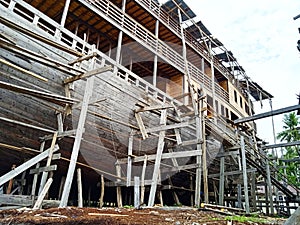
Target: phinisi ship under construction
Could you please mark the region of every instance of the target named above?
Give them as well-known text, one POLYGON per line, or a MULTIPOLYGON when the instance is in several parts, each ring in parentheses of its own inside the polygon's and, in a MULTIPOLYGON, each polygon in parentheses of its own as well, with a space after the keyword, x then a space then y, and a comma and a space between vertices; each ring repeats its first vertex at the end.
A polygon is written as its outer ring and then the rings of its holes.
POLYGON ((274 210, 273 198, 275 189, 281 192, 287 203, 300 201, 295 187, 283 185, 275 175, 275 169, 270 164, 260 140, 256 136, 255 122, 236 123, 237 120, 254 115, 252 100, 265 100, 273 97, 248 77, 231 52, 226 49, 220 40, 214 37, 201 21, 195 21, 196 15, 183 0, 170 0, 163 4, 155 0, 65 0, 0 0, 0 187, 0 205, 36 207, 79 205, 84 206, 115 206, 132 205, 136 197, 141 205, 182 205, 199 207, 201 203, 230 206, 250 212, 264 208, 274 210), (256 189, 262 182, 266 189, 262 197, 256 189), (138 197, 134 192, 136 186, 141 191, 138 197), (37 199, 44 200, 37 206, 37 199))

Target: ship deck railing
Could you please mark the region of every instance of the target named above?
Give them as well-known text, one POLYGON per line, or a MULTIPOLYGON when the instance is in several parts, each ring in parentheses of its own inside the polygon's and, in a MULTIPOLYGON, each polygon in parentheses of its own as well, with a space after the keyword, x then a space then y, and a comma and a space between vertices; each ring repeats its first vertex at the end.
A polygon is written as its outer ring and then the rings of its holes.
MULTIPOLYGON (((179 37, 181 37, 181 31, 180 24, 173 19, 158 3, 152 0, 134 0, 150 10, 149 11, 149 12, 155 14, 156 17, 173 31, 179 37)), ((207 60, 210 61, 212 57, 213 58, 214 64, 214 66, 218 68, 220 72, 222 72, 227 78, 233 76, 228 70, 225 66, 222 65, 216 57, 208 53, 208 49, 207 49, 198 42, 189 32, 185 31, 184 33, 186 42, 191 46, 202 56, 207 60)))

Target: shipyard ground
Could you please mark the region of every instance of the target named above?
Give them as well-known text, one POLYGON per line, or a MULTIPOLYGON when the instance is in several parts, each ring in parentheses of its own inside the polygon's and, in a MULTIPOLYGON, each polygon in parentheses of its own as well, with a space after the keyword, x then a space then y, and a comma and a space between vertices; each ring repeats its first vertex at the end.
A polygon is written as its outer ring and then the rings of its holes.
POLYGON ((56 208, 44 210, 21 209, 17 210, 4 210, 0 211, 0 225, 29 225, 33 224, 50 225, 65 224, 63 225, 83 224, 120 225, 131 224, 138 225, 145 224, 180 225, 229 225, 250 225, 283 224, 285 220, 277 218, 257 218, 240 216, 241 220, 238 216, 228 216, 215 212, 192 209, 155 209, 157 208, 136 210, 137 209, 116 209, 110 208, 106 209, 88 208, 75 208, 56 208))

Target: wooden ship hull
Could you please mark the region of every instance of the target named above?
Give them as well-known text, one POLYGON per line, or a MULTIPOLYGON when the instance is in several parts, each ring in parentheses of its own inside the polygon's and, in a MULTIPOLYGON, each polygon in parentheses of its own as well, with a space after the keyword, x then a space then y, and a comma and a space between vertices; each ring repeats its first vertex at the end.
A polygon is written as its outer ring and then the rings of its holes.
MULTIPOLYGON (((241 172, 238 153, 228 154, 240 144, 240 129, 245 133, 246 145, 255 162, 257 148, 254 124, 247 124, 242 128, 233 125, 232 120, 251 115, 253 110, 249 95, 260 92, 261 99, 272 97, 255 83, 235 78, 244 71, 218 40, 213 38, 201 22, 182 27, 179 22, 187 20, 187 15, 194 17, 190 9, 180 12, 179 3, 186 4, 182 1, 170 1, 163 5, 151 0, 139 1, 92 1, 80 0, 72 1, 16 0, 0 0, 0 84, 1 90, 0 115, 0 186, 4 185, 5 191, 11 192, 10 183, 19 188, 15 191, 31 200, 31 205, 40 193, 49 177, 54 177, 47 198, 59 200, 61 207, 78 202, 76 183, 73 179, 76 167, 82 169, 83 198, 90 201, 99 201, 101 176, 105 178, 106 190, 104 202, 117 202, 118 206, 132 203, 134 177, 140 177, 145 200, 141 201, 151 206, 156 202, 156 193, 163 193, 159 199, 171 204, 199 205, 204 193, 205 201, 225 201, 215 191, 218 181, 217 177, 224 176, 224 171, 240 171, 230 175, 236 185, 246 181, 240 178, 241 172), (214 48, 221 48, 225 52, 211 53, 214 48), (37 159, 35 163, 24 166, 31 159, 37 159), (179 12, 174 14, 168 12, 173 7, 179 12), (13 177, 11 169, 14 164, 17 168, 13 177), (48 155, 40 156, 45 149, 50 151, 48 155), (224 64, 229 64, 230 71, 224 64), (225 159, 226 154, 232 156, 225 159)), ((253 166, 244 169, 254 172, 253 166)))

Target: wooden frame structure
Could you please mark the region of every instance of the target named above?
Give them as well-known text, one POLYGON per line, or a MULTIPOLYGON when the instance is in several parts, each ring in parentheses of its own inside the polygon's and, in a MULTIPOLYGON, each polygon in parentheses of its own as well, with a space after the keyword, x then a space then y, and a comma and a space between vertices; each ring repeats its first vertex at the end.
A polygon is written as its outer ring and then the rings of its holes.
MULTIPOLYGON (((1 132, 0 141, 1 168, 0 186, 8 182, 12 185, 20 173, 29 182, 18 186, 26 187, 31 191, 19 191, 21 198, 15 197, 12 204, 29 205, 39 208, 46 204, 45 198, 50 195, 59 200, 51 203, 64 208, 70 203, 78 206, 91 205, 91 198, 98 201, 101 208, 105 201, 114 202, 120 207, 133 201, 136 208, 145 203, 151 207, 159 200, 161 204, 187 204, 198 207, 204 202, 243 208, 247 213, 257 209, 257 179, 259 175, 265 177, 268 189, 271 212, 274 213, 272 187, 276 185, 288 198, 288 202, 299 202, 298 196, 276 180, 276 175, 272 175, 268 159, 263 152, 267 147, 257 145, 255 124, 249 122, 258 118, 253 112, 251 96, 258 101, 273 97, 249 78, 233 56, 218 39, 213 38, 203 23, 193 21, 193 12, 188 8, 182 8, 183 1, 171 0, 162 5, 153 0, 125 0, 109 1, 67 0, 63 3, 59 1, 31 0, 0 0, 0 69, 0 88, 6 98, 0 105, 1 132), (77 167, 77 192, 74 196, 75 189, 73 179, 77 167), (94 180, 101 175, 101 192, 94 180), (20 165, 9 173, 12 164, 20 165), (31 170, 33 177, 25 172, 34 166, 31 170), (55 154, 59 143, 60 155, 55 154), (52 165, 54 158, 59 164, 52 165), (113 197, 114 187, 117 197, 113 197), (101 193, 92 195, 96 190, 101 193)), ((0 194, 0 204, 7 200, 9 196, 0 194)))

